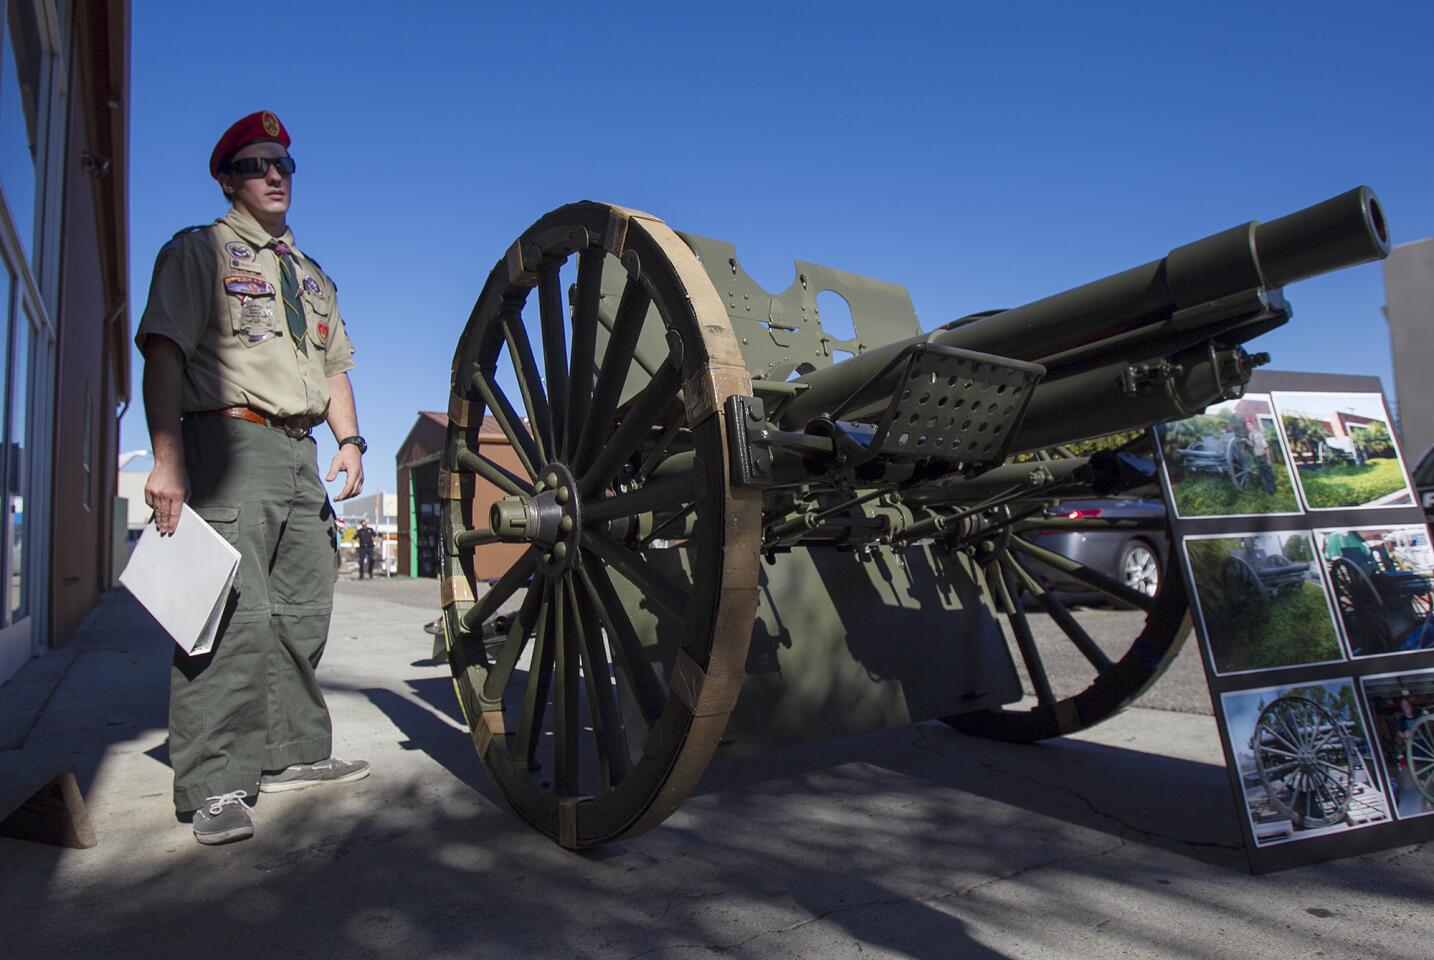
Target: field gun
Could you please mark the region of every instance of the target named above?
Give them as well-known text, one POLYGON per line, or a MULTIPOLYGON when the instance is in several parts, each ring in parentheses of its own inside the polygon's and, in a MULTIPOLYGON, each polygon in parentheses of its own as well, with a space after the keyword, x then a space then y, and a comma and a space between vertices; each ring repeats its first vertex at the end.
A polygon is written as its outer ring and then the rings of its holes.
POLYGON ((1242 344, 1290 319, 1283 284, 1388 255, 1388 233, 1374 193, 1363 187, 1269 223, 1252 222, 1178 248, 1162 259, 1021 307, 977 313, 923 333, 905 288, 801 261, 789 290, 771 295, 747 276, 730 244, 672 230, 652 215, 592 201, 563 206, 539 219, 514 242, 489 275, 454 353, 447 441, 441 462, 443 642, 477 750, 510 804, 532 826, 568 848, 589 848, 649 829, 674 811, 712 759, 937 718, 978 735, 1028 742, 1080 730, 1120 710, 1161 674, 1188 632, 1186 589, 1172 564, 1153 593, 1088 568, 1035 542, 1040 528, 1105 529, 1161 525, 1060 508, 1061 501, 1154 490, 1153 454, 1138 432, 1236 396, 1262 361, 1242 344), (1135 637, 1096 639, 1040 572, 1054 569, 1143 614, 1135 637), (475 589, 474 553, 499 543, 527 545, 489 591, 475 589), (855 335, 842 338, 822 326, 816 297, 830 290, 850 305, 855 335), (485 455, 477 439, 486 415, 505 435, 518 470, 485 455), (1117 433, 1131 442, 1077 457, 1070 442, 1117 433), (487 510, 474 509, 476 477, 503 493, 487 510))

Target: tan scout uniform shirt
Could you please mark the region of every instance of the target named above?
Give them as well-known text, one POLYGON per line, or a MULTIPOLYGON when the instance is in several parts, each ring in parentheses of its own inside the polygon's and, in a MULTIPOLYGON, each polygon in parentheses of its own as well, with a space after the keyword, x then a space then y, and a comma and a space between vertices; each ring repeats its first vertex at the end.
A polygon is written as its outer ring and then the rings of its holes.
POLYGON ((292 248, 307 328, 308 354, 300 353, 290 332, 282 299, 279 258, 270 245, 274 240, 251 216, 234 207, 219 221, 175 236, 158 254, 147 305, 134 338, 142 351, 145 338, 154 333, 172 339, 186 356, 182 405, 185 413, 243 405, 275 417, 322 417, 329 401, 326 378, 353 368, 353 350, 337 306, 335 285, 314 262, 301 254, 288 230, 280 239, 292 248))

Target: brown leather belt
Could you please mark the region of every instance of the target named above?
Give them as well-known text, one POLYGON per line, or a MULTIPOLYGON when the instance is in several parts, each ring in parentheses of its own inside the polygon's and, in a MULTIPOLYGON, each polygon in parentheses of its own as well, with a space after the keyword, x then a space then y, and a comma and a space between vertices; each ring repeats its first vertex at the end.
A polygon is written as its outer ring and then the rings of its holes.
POLYGON ((235 406, 231 407, 186 413, 185 417, 221 416, 260 424, 283 432, 292 438, 299 439, 307 437, 314 426, 322 422, 322 418, 298 416, 284 417, 272 417, 247 407, 235 406))

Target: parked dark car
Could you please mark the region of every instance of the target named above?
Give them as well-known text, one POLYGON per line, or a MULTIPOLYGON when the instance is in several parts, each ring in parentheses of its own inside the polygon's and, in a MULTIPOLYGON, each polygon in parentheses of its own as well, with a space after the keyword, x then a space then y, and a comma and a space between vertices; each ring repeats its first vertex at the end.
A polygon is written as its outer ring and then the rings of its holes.
MULTIPOLYGON (((1038 529, 1026 536, 1035 544, 1074 560, 1147 595, 1157 594, 1169 559, 1169 542, 1164 501, 1157 499, 1113 499, 1063 502, 1049 529, 1038 529), (1079 529, 1081 520, 1129 520, 1134 523, 1131 529, 1079 529), (1063 530, 1060 524, 1071 524, 1063 530)), ((1109 598, 1080 580, 1040 562, 1023 560, 1023 565, 1068 602, 1110 602, 1109 598)))

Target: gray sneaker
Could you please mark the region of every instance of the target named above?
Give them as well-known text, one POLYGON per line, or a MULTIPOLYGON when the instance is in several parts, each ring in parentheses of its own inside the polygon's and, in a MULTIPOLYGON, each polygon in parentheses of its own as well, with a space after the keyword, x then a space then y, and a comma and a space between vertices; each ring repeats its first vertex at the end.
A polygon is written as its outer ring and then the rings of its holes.
POLYGON ((259 786, 260 792, 274 793, 301 789, 322 784, 353 782, 367 777, 371 771, 371 765, 366 761, 344 761, 334 756, 314 764, 296 764, 276 773, 265 773, 261 778, 259 786))
POLYGON ((200 844, 213 845, 223 844, 253 837, 254 825, 248 809, 243 800, 247 795, 246 791, 241 790, 208 798, 205 805, 194 811, 192 825, 196 839, 200 844))

